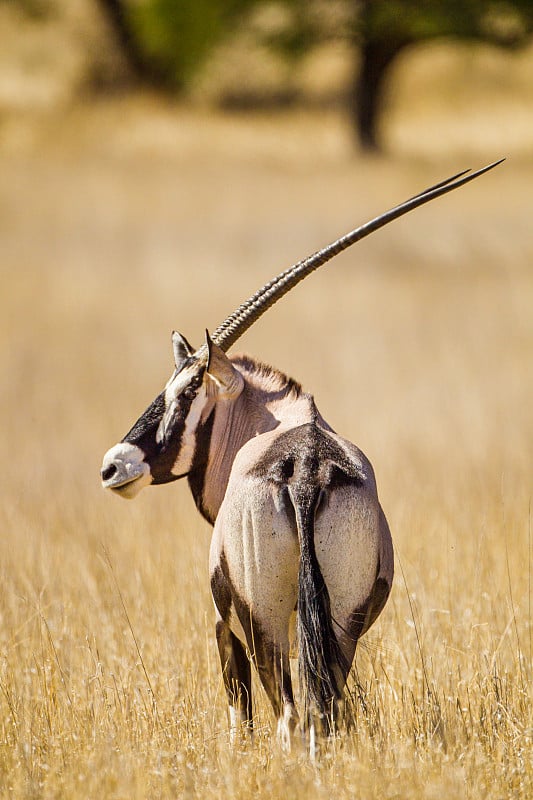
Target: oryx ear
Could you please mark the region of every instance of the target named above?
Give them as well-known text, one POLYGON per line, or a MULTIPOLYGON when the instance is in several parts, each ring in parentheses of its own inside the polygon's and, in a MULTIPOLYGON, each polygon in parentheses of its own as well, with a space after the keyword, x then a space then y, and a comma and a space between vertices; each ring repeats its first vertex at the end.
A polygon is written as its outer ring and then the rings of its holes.
POLYGON ((241 375, 234 367, 222 349, 212 341, 206 329, 206 343, 208 351, 208 358, 206 370, 206 375, 212 379, 215 383, 219 392, 227 396, 237 396, 242 391, 243 385, 243 379, 241 375))
POLYGON ((185 338, 181 334, 176 331, 172 331, 172 343, 175 363, 176 369, 180 369, 184 361, 194 354, 194 350, 185 338))

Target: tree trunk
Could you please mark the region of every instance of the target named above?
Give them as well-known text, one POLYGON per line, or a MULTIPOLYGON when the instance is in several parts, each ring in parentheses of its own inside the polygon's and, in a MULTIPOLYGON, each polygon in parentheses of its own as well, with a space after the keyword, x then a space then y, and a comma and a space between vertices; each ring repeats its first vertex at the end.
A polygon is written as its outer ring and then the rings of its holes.
POLYGON ((130 26, 123 0, 96 0, 110 26, 118 46, 126 62, 132 81, 136 84, 149 87, 158 90, 168 91, 172 89, 170 77, 163 68, 144 52, 130 26))
POLYGON ((354 129, 361 148, 368 152, 376 152, 381 149, 379 135, 379 124, 383 106, 386 78, 391 66, 401 50, 409 44, 409 40, 379 39, 365 39, 360 49, 361 57, 360 65, 355 78, 351 107, 354 129))

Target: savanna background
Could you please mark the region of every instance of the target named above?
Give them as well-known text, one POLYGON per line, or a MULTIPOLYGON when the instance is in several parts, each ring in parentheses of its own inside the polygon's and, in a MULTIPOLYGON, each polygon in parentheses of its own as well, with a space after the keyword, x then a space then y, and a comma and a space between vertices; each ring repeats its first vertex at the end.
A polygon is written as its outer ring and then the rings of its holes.
POLYGON ((343 93, 353 74, 353 45, 327 40, 296 61, 279 61, 248 32, 214 47, 183 93, 144 85, 132 77, 99 5, 89 1, 4 3, 0 3, 0 407, 2 458, 0 517, 0 795, 15 798, 480 798, 530 798, 533 790, 531 689, 532 669, 533 238, 531 233, 533 164, 533 50, 445 38, 407 48, 390 74, 378 149, 356 146, 343 93), (161 388, 171 372, 170 331, 177 327, 195 344, 269 277, 368 218, 461 168, 480 166, 505 155, 508 160, 490 174, 410 215, 348 251, 310 278, 262 319, 235 348, 272 363, 302 381, 334 428, 358 444, 372 460, 396 547, 396 582, 386 609, 359 649, 351 688, 357 726, 331 743, 314 767, 302 753, 280 754, 266 697, 256 687, 256 742, 233 748, 229 742, 207 573, 209 534, 183 484, 146 490, 130 504, 102 491, 98 474, 104 451, 120 439, 161 388), (216 97, 243 94, 247 102, 222 105, 216 97), (267 87, 269 102, 254 102, 267 87))

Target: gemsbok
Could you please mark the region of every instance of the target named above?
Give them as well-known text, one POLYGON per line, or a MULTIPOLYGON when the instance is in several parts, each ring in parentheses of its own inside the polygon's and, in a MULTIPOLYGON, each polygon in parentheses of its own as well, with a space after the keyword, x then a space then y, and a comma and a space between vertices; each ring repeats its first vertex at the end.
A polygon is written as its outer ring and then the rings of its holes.
POLYGON ((214 528, 210 552, 211 585, 216 614, 216 636, 229 708, 231 733, 252 727, 251 662, 255 667, 277 717, 277 731, 282 747, 288 751, 298 720, 293 694, 289 660, 294 616, 295 622, 302 728, 313 754, 317 735, 335 731, 347 678, 359 639, 375 621, 387 601, 393 579, 393 550, 389 527, 379 502, 372 464, 356 446, 334 432, 318 411, 312 396, 284 374, 249 357, 227 357, 226 352, 264 312, 307 275, 356 242, 409 211, 468 182, 496 166, 499 161, 473 173, 467 170, 431 187, 353 231, 277 276, 234 311, 196 351, 177 331, 172 334, 175 368, 165 387, 118 445, 106 452, 101 472, 103 486, 126 498, 133 498, 144 486, 164 484, 186 476, 198 509, 214 528))

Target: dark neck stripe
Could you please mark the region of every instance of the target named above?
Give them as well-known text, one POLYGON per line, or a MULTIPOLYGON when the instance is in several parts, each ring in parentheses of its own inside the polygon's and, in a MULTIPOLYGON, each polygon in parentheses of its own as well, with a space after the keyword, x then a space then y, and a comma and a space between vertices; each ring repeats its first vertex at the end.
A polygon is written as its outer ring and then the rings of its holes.
POLYGON ((199 511, 202 515, 210 524, 214 524, 214 519, 210 514, 204 504, 204 495, 205 481, 216 409, 216 405, 210 413, 205 422, 199 425, 197 429, 196 436, 195 449, 191 468, 188 475, 188 482, 197 507, 199 511))

